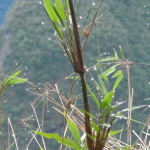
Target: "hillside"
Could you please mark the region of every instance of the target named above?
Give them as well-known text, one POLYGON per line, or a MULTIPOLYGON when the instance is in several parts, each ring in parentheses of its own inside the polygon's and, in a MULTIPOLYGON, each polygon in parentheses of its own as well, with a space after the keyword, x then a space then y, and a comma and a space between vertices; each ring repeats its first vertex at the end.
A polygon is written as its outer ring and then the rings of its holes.
MULTIPOLYGON (((17 69, 18 64, 23 66, 23 76, 27 77, 32 82, 36 84, 38 83, 45 84, 46 82, 50 82, 54 83, 72 72, 70 70, 71 67, 59 46, 52 40, 48 38, 55 39, 53 30, 49 29, 49 21, 46 14, 43 9, 43 7, 39 4, 37 0, 16 0, 16 2, 8 13, 6 19, 4 26, 0 30, 0 71, 7 73, 13 64, 17 69)), ((87 55, 86 59, 87 67, 96 63, 95 57, 99 58, 98 54, 107 53, 114 54, 113 47, 117 50, 119 45, 121 45, 127 58, 131 61, 139 63, 150 63, 149 55, 150 57, 150 17, 149 13, 150 9, 147 5, 149 0, 142 1, 140 0, 122 0, 118 1, 106 0, 103 3, 99 13, 102 14, 99 24, 95 28, 87 46, 86 47, 87 55), (98 37, 98 40, 95 38, 98 37)), ((24 117, 24 112, 27 113, 27 108, 29 108, 29 102, 35 98, 35 95, 30 93, 25 90, 27 85, 24 86, 16 86, 10 91, 11 93, 7 98, 9 103, 6 103, 4 107, 6 113, 5 116, 11 116, 15 114, 14 120, 24 117)), ((150 82, 150 67, 137 64, 131 68, 132 80, 132 84, 135 90, 134 95, 134 103, 135 105, 144 103, 143 99, 150 97, 149 93, 150 89, 149 80, 150 82)), ((79 12, 80 10, 79 17, 81 14, 84 19, 92 3, 93 2, 85 0, 81 2, 79 12)), ((127 100, 126 92, 123 92, 124 94, 120 96, 120 99, 127 100)), ((51 127, 55 129, 55 124, 58 122, 53 122, 51 127)), ((92 14, 95 10, 95 6, 92 6, 92 14)), ((55 116, 49 118, 49 121, 53 120, 55 116)), ((77 19, 81 21, 81 25, 85 21, 77 19)), ((91 22, 90 17, 87 24, 91 22)), ((124 84, 121 91, 124 91, 124 84)), ((146 115, 142 118, 146 119, 146 115)), ((65 88, 66 84, 62 86, 65 88)), ((97 0, 95 0, 96 4, 97 0)))

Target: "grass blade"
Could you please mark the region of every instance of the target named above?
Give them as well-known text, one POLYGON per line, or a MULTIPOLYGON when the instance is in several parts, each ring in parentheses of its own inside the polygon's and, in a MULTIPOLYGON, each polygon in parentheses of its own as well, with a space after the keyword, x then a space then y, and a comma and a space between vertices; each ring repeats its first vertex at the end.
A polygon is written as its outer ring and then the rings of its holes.
POLYGON ((71 132, 73 137, 79 142, 81 141, 80 134, 80 133, 76 125, 69 119, 67 119, 68 127, 71 132))
POLYGON ((66 17, 63 5, 62 4, 61 0, 55 0, 56 2, 56 9, 59 15, 63 22, 66 18, 66 17))
POLYGON ((89 92, 91 97, 95 103, 98 108, 100 109, 100 104, 98 99, 97 98, 88 85, 86 86, 88 91, 89 92))
POLYGON ((109 107, 110 104, 114 95, 114 92, 112 91, 110 91, 104 98, 102 101, 102 108, 104 109, 108 107, 109 107))
POLYGON ((119 75, 114 85, 113 89, 117 88, 119 84, 123 78, 123 74, 119 75))

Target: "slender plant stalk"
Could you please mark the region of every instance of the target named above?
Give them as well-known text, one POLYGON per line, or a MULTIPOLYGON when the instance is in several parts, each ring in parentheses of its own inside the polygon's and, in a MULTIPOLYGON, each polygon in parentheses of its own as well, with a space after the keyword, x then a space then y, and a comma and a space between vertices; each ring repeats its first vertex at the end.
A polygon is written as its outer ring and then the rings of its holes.
POLYGON ((75 39, 76 46, 77 56, 77 60, 78 60, 77 64, 74 65, 76 65, 75 70, 75 72, 80 73, 85 72, 84 63, 83 58, 81 45, 80 41, 80 37, 79 35, 77 22, 76 20, 74 8, 72 0, 69 0, 69 2, 71 14, 73 26, 73 31, 75 39))
MULTIPOLYGON (((10 142, 11 144, 10 140, 11 136, 10 127, 9 121, 8 124, 8 137, 7 146, 9 147, 11 145, 10 142)), ((8 150, 10 150, 9 148, 8 150)))
POLYGON ((12 135, 14 139, 15 147, 16 145, 16 150, 19 150, 17 141, 15 132, 14 131, 10 118, 8 118, 8 123, 12 131, 12 135))
POLYGON ((131 133, 132 133, 131 121, 132 115, 132 109, 131 111, 132 106, 133 94, 133 89, 131 87, 130 72, 130 65, 127 65, 127 69, 128 81, 128 95, 129 93, 128 102, 128 110, 129 108, 128 113, 127 128, 127 143, 131 146, 132 137, 131 133))
MULTIPOLYGON (((90 123, 90 116, 89 115, 85 113, 84 116, 85 114, 85 124, 86 136, 88 148, 89 150, 93 150, 94 148, 93 142, 91 138, 89 136, 93 137, 92 136, 92 133, 90 123)), ((81 84, 83 96, 84 104, 84 110, 89 113, 89 107, 87 93, 86 84, 85 79, 85 75, 86 74, 82 73, 80 75, 81 80, 81 84)))
MULTIPOLYGON (((33 110, 37 123, 38 127, 39 127, 39 131, 42 132, 41 126, 36 112, 34 107, 31 103, 31 106, 33 110)), ((41 136, 42 141, 44 149, 45 150, 46 150, 46 147, 44 138, 41 136)))
MULTIPOLYGON (((98 7, 94 16, 92 22, 91 26, 89 30, 89 36, 90 34, 91 32, 95 22, 98 12, 102 3, 102 0, 100 0, 99 3, 98 7)), ((89 37, 88 35, 87 37, 84 44, 83 48, 83 52, 84 51, 87 41, 89 38, 89 37)))
POLYGON ((91 138, 92 136, 92 132, 90 124, 90 116, 87 114, 88 112, 89 114, 89 108, 87 92, 85 78, 85 71, 83 57, 81 45, 80 40, 79 31, 78 33, 78 28, 75 15, 74 6, 72 0, 69 0, 69 3, 71 14, 73 26, 74 36, 76 45, 77 55, 77 63, 75 68, 75 72, 77 72, 80 76, 81 80, 81 84, 83 97, 84 107, 84 111, 87 112, 87 113, 85 113, 84 112, 85 120, 85 125, 86 135, 87 145, 89 150, 93 150, 94 149, 93 144, 93 142, 91 138))

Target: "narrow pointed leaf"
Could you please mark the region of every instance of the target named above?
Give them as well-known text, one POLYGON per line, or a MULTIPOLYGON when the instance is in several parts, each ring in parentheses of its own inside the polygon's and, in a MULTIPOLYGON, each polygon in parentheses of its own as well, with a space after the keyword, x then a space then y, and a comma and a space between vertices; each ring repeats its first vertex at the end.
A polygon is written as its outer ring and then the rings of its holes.
POLYGON ((115 71, 115 67, 110 67, 110 68, 106 70, 106 71, 102 73, 102 75, 107 76, 114 72, 115 71))
POLYGON ((84 110, 79 110, 82 112, 87 115, 91 118, 95 118, 94 115, 93 115, 90 113, 84 110))
POLYGON ((21 78, 15 78, 17 79, 10 80, 9 83, 10 85, 23 83, 27 81, 27 79, 21 78))
POLYGON ((105 95, 108 93, 108 90, 106 86, 104 81, 100 78, 99 77, 99 82, 102 88, 105 95))
POLYGON ((118 55, 115 49, 114 50, 116 59, 117 57, 118 59, 118 55))
POLYGON ((52 20, 54 23, 58 23, 59 22, 59 18, 54 9, 54 7, 51 1, 52 0, 43 0, 44 2, 44 6, 47 13, 51 21, 52 20))
POLYGON ((97 124, 93 121, 91 121, 91 126, 92 126, 94 130, 98 132, 99 130, 99 128, 97 124))
POLYGON ((56 23, 52 23, 58 35, 62 40, 63 36, 64 38, 62 30, 60 28, 56 23))
POLYGON ((121 55, 122 58, 125 59, 125 57, 121 46, 119 46, 120 51, 121 55))
POLYGON ((70 10, 69 4, 69 1, 67 0, 65 0, 65 8, 67 12, 68 10, 68 14, 70 10))
POLYGON ((74 76, 76 77, 72 76, 68 76, 67 78, 66 76, 66 79, 79 80, 80 78, 80 76, 74 76))
MULTIPOLYGON (((102 85, 99 85, 95 80, 94 82, 97 89, 98 91, 99 89, 100 94, 103 94, 104 96, 105 92, 101 86, 102 85)), ((102 80, 102 79, 101 78, 101 80, 102 80)))
POLYGON ((107 57, 107 58, 99 60, 100 61, 104 62, 107 61, 115 61, 119 59, 120 58, 114 57, 107 57))
POLYGON ((112 78, 117 77, 122 74, 122 70, 118 70, 112 77, 112 78))
POLYGON ((106 77, 104 74, 99 75, 103 78, 103 79, 108 81, 107 75, 106 77))
POLYGON ((139 109, 145 107, 147 107, 147 105, 143 105, 139 106, 135 106, 129 109, 130 108, 124 109, 121 111, 119 112, 125 112, 130 110, 134 110, 139 109))
POLYGON ((104 109, 110 106, 114 93, 113 91, 110 91, 104 98, 102 102, 102 108, 104 109))
POLYGON ((79 129, 77 127, 70 119, 67 119, 68 126, 70 131, 71 132, 73 137, 79 142, 81 141, 79 129))
POLYGON ((79 143, 72 140, 68 138, 64 138, 59 135, 60 134, 55 133, 51 134, 52 133, 47 133, 36 131, 35 132, 35 133, 49 139, 55 139, 58 143, 62 143, 66 146, 70 147, 76 150, 80 150, 81 148, 80 144, 79 143))
POLYGON ((56 2, 56 9, 59 15, 63 22, 66 18, 66 17, 63 5, 62 4, 61 0, 55 0, 56 2))
POLYGON ((88 85, 86 86, 89 93, 92 99, 95 103, 98 108, 100 109, 100 105, 99 101, 95 95, 91 90, 89 86, 88 85))
POLYGON ((16 77, 18 77, 21 73, 20 69, 19 71, 16 72, 7 79, 5 80, 5 84, 6 83, 15 78, 16 77))
POLYGON ((109 134, 111 136, 115 135, 123 131, 123 130, 112 131, 112 129, 109 134))
POLYGON ((123 74, 119 75, 119 76, 116 81, 113 88, 114 88, 114 89, 118 87, 119 84, 123 78, 123 74))
POLYGON ((108 81, 107 75, 106 77, 104 74, 99 75, 103 78, 103 79, 108 81))

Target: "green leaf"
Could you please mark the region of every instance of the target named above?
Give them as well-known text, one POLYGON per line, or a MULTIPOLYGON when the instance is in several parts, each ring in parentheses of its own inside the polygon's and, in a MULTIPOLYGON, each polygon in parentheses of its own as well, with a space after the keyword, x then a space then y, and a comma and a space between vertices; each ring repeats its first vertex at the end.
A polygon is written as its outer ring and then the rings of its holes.
POLYGON ((115 71, 115 67, 113 67, 115 66, 111 67, 104 72, 103 71, 102 75, 107 76, 114 72, 115 71))
MULTIPOLYGON (((128 120, 130 120, 139 124, 145 125, 144 124, 144 123, 137 120, 126 117, 125 116, 121 114, 118 114, 114 116, 117 118, 122 118, 128 120)), ((118 111, 118 113, 119 113, 119 112, 118 111)))
POLYGON ((66 79, 70 79, 75 80, 73 79, 77 80, 80 79, 80 76, 69 76, 67 77, 66 78, 66 79))
POLYGON ((70 11, 69 2, 68 0, 65 0, 65 9, 69 12, 70 11))
POLYGON ((82 112, 87 115, 91 118, 95 118, 94 115, 93 115, 90 113, 84 110, 79 110, 82 112))
POLYGON ((17 77, 21 74, 21 71, 20 70, 16 72, 7 79, 5 80, 5 84, 6 83, 13 79, 17 77))
POLYGON ((52 22, 53 25, 57 33, 61 39, 64 37, 63 33, 60 28, 57 24, 52 22))
POLYGON ((104 82, 101 78, 99 78, 99 82, 103 90, 102 94, 103 93, 106 95, 108 92, 108 90, 104 82))
POLYGON ((10 81, 9 82, 10 85, 23 83, 27 81, 27 79, 21 78, 17 78, 15 79, 14 79, 10 81))
POLYGON ((91 121, 91 126, 92 126, 94 130, 98 132, 99 130, 99 128, 97 124, 93 121, 91 121))
POLYGON ((115 49, 114 50, 116 59, 117 57, 118 59, 118 55, 115 49))
POLYGON ((121 55, 122 58, 125 59, 123 51, 121 46, 119 46, 120 51, 121 55))
POLYGON ((122 70, 118 70, 112 77, 112 78, 117 77, 121 74, 122 74, 122 70))
POLYGON ((120 58, 114 57, 108 57, 104 59, 99 60, 103 62, 106 61, 116 61, 120 58))
POLYGON ((95 103, 98 108, 100 109, 100 105, 99 101, 95 95, 91 90, 89 86, 87 84, 86 86, 88 91, 92 99, 95 103))
POLYGON ((50 19, 51 20, 53 21, 51 22, 58 23, 59 22, 59 18, 54 9, 54 7, 51 1, 52 0, 43 0, 44 2, 44 6, 47 13, 50 19))
POLYGON ((70 131, 71 131, 73 137, 79 142, 81 141, 80 133, 76 125, 69 119, 67 119, 68 126, 70 131))
POLYGON ((111 136, 115 135, 123 131, 123 130, 112 131, 112 129, 109 134, 111 136))
POLYGON ((103 74, 99 75, 105 80, 108 80, 107 76, 106 76, 103 74))
POLYGON ((97 89, 98 90, 100 90, 98 91, 104 95, 104 92, 102 87, 95 81, 94 82, 97 89))
POLYGON ((111 105, 112 97, 114 96, 114 92, 112 91, 110 91, 104 98, 102 101, 102 108, 104 109, 108 107, 109 107, 110 103, 111 105))
POLYGON ((141 105, 139 106, 134 106, 134 107, 121 110, 120 112, 126 112, 126 111, 139 109, 145 107, 147 107, 147 105, 141 105))
POLYGON ((62 20, 63 22, 66 18, 66 17, 63 5, 62 4, 61 0, 55 0, 56 2, 56 9, 58 13, 62 20))
POLYGON ((119 75, 119 76, 116 81, 113 88, 114 88, 114 89, 118 87, 119 84, 123 78, 123 74, 119 75))
POLYGON ((55 29, 60 38, 63 38, 63 34, 60 27, 58 25, 59 22, 63 22, 62 21, 60 18, 58 13, 52 3, 51 0, 43 0, 44 2, 44 7, 53 25, 53 26, 55 29))
POLYGON ((58 143, 62 143, 66 146, 67 146, 76 150, 81 150, 81 147, 79 143, 72 140, 68 138, 64 138, 59 135, 56 133, 50 134, 52 133, 47 133, 36 131, 32 131, 35 132, 37 134, 49 139, 55 139, 58 143))

